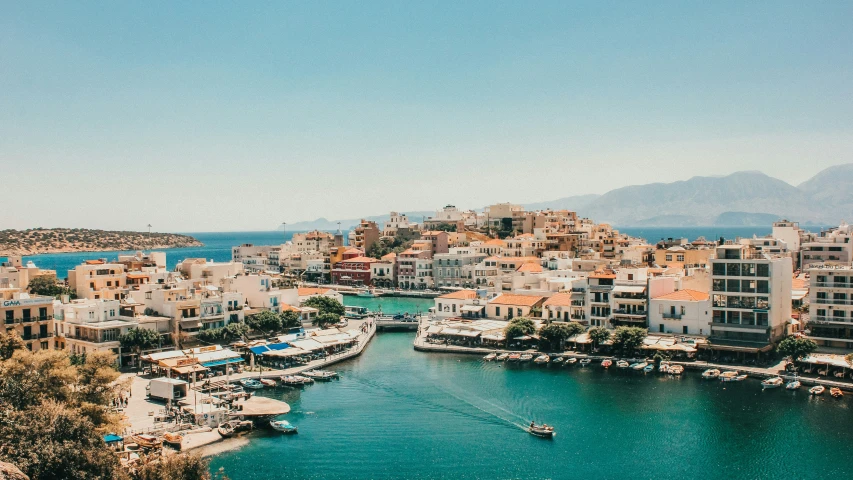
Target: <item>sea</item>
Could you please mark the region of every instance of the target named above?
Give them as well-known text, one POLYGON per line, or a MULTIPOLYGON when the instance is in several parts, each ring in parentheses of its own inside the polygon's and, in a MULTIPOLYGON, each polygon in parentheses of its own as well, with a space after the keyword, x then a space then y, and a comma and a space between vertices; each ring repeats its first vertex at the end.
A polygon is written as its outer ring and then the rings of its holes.
POLYGON ((613 369, 507 364, 483 361, 479 356, 414 352, 414 333, 378 333, 361 356, 334 366, 341 380, 304 387, 262 390, 257 394, 287 401, 293 409, 285 418, 299 428, 299 434, 287 437, 264 429, 249 433, 247 444, 211 458, 212 473, 222 467, 232 480, 280 479, 593 479, 804 479, 853 478, 852 400, 810 396, 807 391, 762 390, 758 380, 730 383, 702 380, 696 371, 677 377, 613 369), (524 431, 531 421, 553 424, 557 435, 551 440, 535 438, 524 431))
MULTIPOLYGON (((200 247, 176 248, 157 250, 166 252, 168 268, 174 268, 178 263, 187 258, 203 258, 215 261, 231 261, 231 247, 247 243, 257 245, 275 245, 291 239, 295 232, 269 231, 258 231, 254 232, 181 232, 193 236, 205 244, 200 247)), ((619 228, 620 232, 645 239, 652 243, 668 238, 686 238, 693 240, 701 236, 709 240, 722 238, 731 239, 738 237, 762 236, 769 234, 772 229, 768 227, 700 227, 663 228, 639 227, 619 228)), ((134 253, 130 251, 86 252, 32 255, 24 257, 24 262, 31 261, 40 268, 56 270, 58 278, 66 278, 68 271, 87 260, 99 259, 114 260, 121 254, 134 253)), ((5 261, 3 256, 0 260, 5 261)))

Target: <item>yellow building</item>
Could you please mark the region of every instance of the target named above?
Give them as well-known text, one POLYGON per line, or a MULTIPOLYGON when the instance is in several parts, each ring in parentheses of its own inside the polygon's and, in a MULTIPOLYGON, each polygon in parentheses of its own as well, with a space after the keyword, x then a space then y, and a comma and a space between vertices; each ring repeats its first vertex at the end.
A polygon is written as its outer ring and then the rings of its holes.
POLYGON ((0 305, 0 317, 4 322, 7 333, 14 331, 23 339, 28 349, 34 351, 55 347, 51 343, 53 339, 55 330, 54 323, 54 297, 31 295, 18 288, 0 289, 0 297, 2 301, 0 305))

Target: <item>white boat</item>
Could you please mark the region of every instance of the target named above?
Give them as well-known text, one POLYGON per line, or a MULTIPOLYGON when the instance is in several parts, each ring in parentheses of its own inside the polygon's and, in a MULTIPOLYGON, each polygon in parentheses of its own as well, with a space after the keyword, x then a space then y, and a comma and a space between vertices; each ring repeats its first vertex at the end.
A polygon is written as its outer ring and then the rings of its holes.
POLYGON ((314 370, 303 372, 303 375, 313 380, 326 381, 330 381, 333 379, 338 377, 337 373, 332 371, 314 370))
POLYGON ((259 382, 266 387, 272 388, 277 386, 277 383, 272 379, 260 379, 259 382))
POLYGON ((737 377, 739 372, 735 371, 725 371, 727 372, 722 372, 719 376, 720 381, 725 382, 729 382, 733 381, 737 377))
POLYGON ((669 371, 670 365, 667 363, 661 363, 658 370, 659 370, 659 373, 668 373, 669 371))
POLYGON ((787 383, 785 388, 788 390, 795 390, 800 389, 801 385, 800 381, 796 380, 787 383))
POLYGON ((610 367, 611 366, 613 362, 609 359, 606 359, 601 362, 601 366, 606 369, 610 367))
POLYGON ((239 381, 244 388, 255 389, 260 389, 264 388, 264 384, 259 381, 254 379, 243 379, 239 381))
POLYGON ((618 360, 616 364, 618 368, 623 369, 627 368, 631 365, 625 360, 618 360))
POLYGON ((813 395, 821 395, 825 392, 826 388, 822 385, 816 385, 809 389, 809 393, 813 395))
POLYGON ((508 358, 510 354, 508 353, 502 353, 496 357, 496 360, 499 361, 504 361, 508 358))
POLYGON ((721 372, 717 369, 706 369, 702 374, 702 378, 705 379, 715 379, 719 377, 721 372))
POLYGON ((762 389, 772 389, 781 387, 785 381, 780 377, 772 377, 761 382, 762 386, 762 389))
POLYGON ((642 369, 644 373, 651 373, 653 370, 654 372, 654 364, 648 364, 642 369))
POLYGON ((377 293, 375 289, 371 288, 364 288, 362 289, 357 290, 357 296, 362 297, 366 297, 373 298, 378 297, 381 295, 377 293))
POLYGON ((561 364, 566 360, 562 357, 557 357, 551 362, 554 364, 561 364))
POLYGON ((586 358, 579 360, 579 364, 582 366, 585 366, 591 363, 591 359, 587 358, 586 358))
POLYGON ((554 434, 554 428, 550 426, 544 425, 537 425, 533 423, 528 427, 528 432, 533 435, 538 437, 545 438, 552 438, 554 434))
POLYGON ((640 371, 645 369, 649 364, 646 362, 641 362, 630 365, 632 369, 636 371, 640 371))
POLYGON ((576 363, 577 363, 578 360, 575 358, 573 357, 568 359, 564 362, 568 365, 572 365, 576 363))
POLYGON ((270 426, 275 430, 284 433, 289 434, 293 434, 298 433, 297 427, 291 424, 285 420, 280 420, 276 421, 271 419, 270 426))
POLYGON ((733 382, 741 382, 745 380, 748 376, 745 374, 740 374, 742 375, 738 375, 731 380, 733 382))
POLYGON ((550 362, 550 357, 547 355, 541 355, 537 357, 536 357, 534 361, 534 363, 541 364, 545 364, 550 362))
POLYGON ((495 353, 491 353, 487 355, 484 358, 485 361, 492 361, 496 359, 497 358, 497 354, 495 353))
POLYGON ((522 354, 521 356, 520 354, 519 361, 522 362, 527 362, 532 360, 533 359, 533 355, 531 354, 522 354))
POLYGON ((681 365, 671 365, 668 370, 668 373, 672 375, 680 375, 684 372, 684 367, 681 365))

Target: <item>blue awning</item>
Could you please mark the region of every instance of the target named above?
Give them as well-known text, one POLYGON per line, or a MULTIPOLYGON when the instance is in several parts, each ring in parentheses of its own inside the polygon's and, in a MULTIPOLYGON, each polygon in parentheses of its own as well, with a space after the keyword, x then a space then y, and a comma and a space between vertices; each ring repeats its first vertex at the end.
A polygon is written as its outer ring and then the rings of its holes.
POLYGON ((290 348, 290 345, 286 343, 278 343, 274 344, 270 344, 266 346, 271 350, 283 350, 287 348, 290 348))
POLYGON ((249 350, 253 353, 257 355, 261 355, 271 350, 265 345, 261 345, 263 346, 259 346, 249 347, 249 350))
POLYGON ((270 351, 278 351, 290 348, 290 345, 286 343, 276 343, 274 344, 270 344, 252 347, 249 347, 249 350, 253 353, 257 355, 262 355, 270 351))
POLYGON ((220 366, 228 364, 235 363, 244 362, 244 359, 240 358, 231 358, 227 359, 219 360, 208 362, 203 363, 202 366, 207 367, 211 367, 220 366))
POLYGON ((113 434, 108 434, 103 437, 103 438, 105 442, 107 444, 119 442, 123 441, 123 438, 117 435, 113 434))

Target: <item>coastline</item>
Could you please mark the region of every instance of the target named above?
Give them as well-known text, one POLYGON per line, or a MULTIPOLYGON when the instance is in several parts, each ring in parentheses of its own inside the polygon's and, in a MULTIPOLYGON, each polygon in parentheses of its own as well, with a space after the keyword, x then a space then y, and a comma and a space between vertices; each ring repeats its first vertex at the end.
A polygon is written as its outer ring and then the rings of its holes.
POLYGON ((17 256, 29 256, 55 254, 76 253, 124 252, 138 250, 153 250, 164 249, 187 248, 204 247, 205 245, 200 241, 196 243, 180 244, 163 244, 139 246, 127 245, 118 247, 114 246, 95 248, 81 248, 67 247, 45 250, 14 250, 0 251, 0 257, 17 256))

